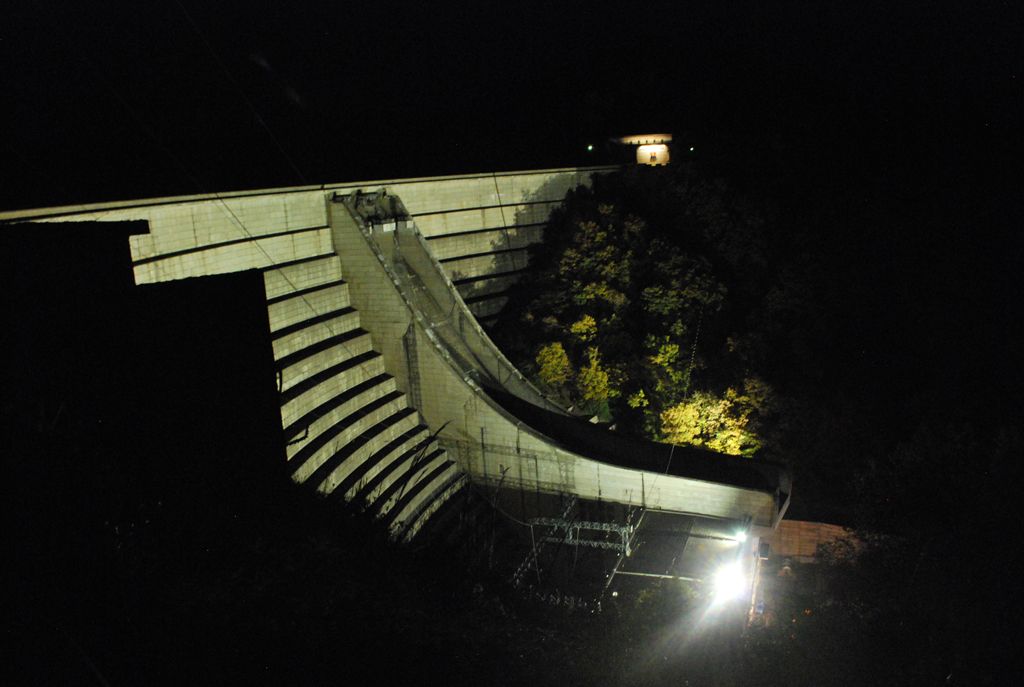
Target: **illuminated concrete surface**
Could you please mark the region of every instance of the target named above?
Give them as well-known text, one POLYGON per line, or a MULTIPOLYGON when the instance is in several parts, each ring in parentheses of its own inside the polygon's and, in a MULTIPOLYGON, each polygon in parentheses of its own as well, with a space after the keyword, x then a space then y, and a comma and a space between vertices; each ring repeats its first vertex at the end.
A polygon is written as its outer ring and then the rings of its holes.
MULTIPOLYGON (((567 192, 608 167, 358 183, 0 213, 0 222, 148 222, 149 232, 130 237, 133 270, 137 285, 256 269, 263 273, 288 459, 295 479, 336 497, 361 500, 388 521, 395 535, 409 539, 465 481, 547 493, 562 493, 654 510, 708 515, 771 530, 784 512, 790 491, 788 474, 772 466, 758 466, 765 483, 752 486, 745 480, 692 478, 684 454, 666 462, 647 445, 644 460, 630 458, 635 449, 616 436, 595 443, 625 446, 614 455, 594 450, 590 428, 542 431, 521 420, 508 403, 526 403, 570 424, 576 421, 539 394, 493 346, 476 319, 496 314, 527 262, 525 248, 540 239, 543 223, 567 192), (404 202, 413 222, 397 231, 375 235, 338 200, 355 191, 372 192, 381 189, 404 202)), ((690 453, 694 465, 705 459, 690 453)))

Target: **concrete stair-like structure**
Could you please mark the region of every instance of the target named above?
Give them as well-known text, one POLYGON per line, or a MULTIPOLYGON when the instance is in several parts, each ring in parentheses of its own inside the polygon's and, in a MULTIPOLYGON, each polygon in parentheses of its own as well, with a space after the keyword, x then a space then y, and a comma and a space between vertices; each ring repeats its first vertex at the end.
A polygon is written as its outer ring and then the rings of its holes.
POLYGON ((394 536, 410 540, 436 512, 457 512, 459 499, 451 499, 468 482, 465 470, 455 465, 428 428, 420 409, 411 406, 405 364, 386 366, 381 346, 394 348, 393 332, 373 329, 352 305, 351 281, 370 291, 387 286, 367 280, 367 266, 358 261, 342 264, 328 211, 332 194, 386 187, 409 203, 415 219, 478 318, 493 317, 504 304, 507 292, 527 264, 526 247, 540 239, 542 224, 568 191, 608 168, 586 168, 397 180, 118 202, 0 213, 0 224, 143 221, 149 230, 129 237, 136 285, 252 270, 262 271, 279 395, 282 429, 291 476, 330 498, 340 498, 366 508, 387 522, 394 536))
POLYGON ((281 418, 292 479, 313 486, 320 494, 342 497, 368 509, 388 523, 393 535, 408 539, 415 535, 430 514, 462 486, 466 478, 438 445, 405 394, 397 390, 394 377, 386 372, 382 355, 374 350, 371 334, 360 327, 359 312, 351 306, 348 286, 343 279, 342 264, 336 254, 269 268, 263 273, 281 406, 281 418))

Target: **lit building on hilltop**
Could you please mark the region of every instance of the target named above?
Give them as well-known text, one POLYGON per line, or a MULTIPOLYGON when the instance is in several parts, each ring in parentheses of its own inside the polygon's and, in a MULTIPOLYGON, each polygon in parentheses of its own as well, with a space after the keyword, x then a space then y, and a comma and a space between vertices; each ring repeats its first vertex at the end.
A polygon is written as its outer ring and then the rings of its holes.
POLYGON ((636 146, 636 160, 637 164, 656 165, 667 165, 670 159, 669 144, 672 140, 672 134, 650 134, 646 135, 628 136, 618 139, 618 143, 626 145, 636 146))

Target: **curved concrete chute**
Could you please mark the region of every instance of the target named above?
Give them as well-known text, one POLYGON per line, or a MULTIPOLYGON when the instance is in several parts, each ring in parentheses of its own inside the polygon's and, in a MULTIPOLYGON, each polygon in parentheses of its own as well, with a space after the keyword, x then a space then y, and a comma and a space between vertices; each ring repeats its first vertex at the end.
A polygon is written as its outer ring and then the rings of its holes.
POLYGON ((442 444, 476 483, 538 492, 572 494, 579 497, 673 512, 692 513, 749 523, 758 528, 773 528, 786 508, 791 483, 784 468, 762 462, 629 439, 579 420, 544 396, 523 377, 488 338, 406 214, 369 216, 354 197, 336 197, 330 215, 335 247, 343 264, 362 265, 378 273, 364 281, 379 287, 353 296, 373 332, 389 332, 391 344, 382 344, 386 367, 395 371, 430 427, 439 427, 442 444))

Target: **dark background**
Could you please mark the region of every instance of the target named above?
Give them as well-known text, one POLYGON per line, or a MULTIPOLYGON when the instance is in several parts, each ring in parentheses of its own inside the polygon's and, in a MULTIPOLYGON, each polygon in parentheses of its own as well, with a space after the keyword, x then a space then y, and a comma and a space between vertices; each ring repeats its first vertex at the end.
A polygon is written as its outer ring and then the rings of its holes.
MULTIPOLYGON (((1021 13, 1015 3, 859 3, 851 7, 810 2, 645 4, 528 2, 509 4, 454 2, 441 7, 410 3, 235 3, 161 0, 144 6, 121 2, 16 2, 5 5, 2 45, 4 126, 0 206, 7 209, 188 193, 471 172, 539 168, 601 161, 608 136, 668 131, 698 156, 729 156, 754 176, 770 169, 807 183, 829 173, 856 187, 873 181, 875 190, 941 202, 952 188, 997 182, 1019 146, 1021 13), (758 150, 762 167, 749 167, 758 150)), ((815 203, 813 187, 801 201, 815 203)))
MULTIPOLYGON (((1022 231, 1023 12, 1014 2, 694 3, 637 6, 625 3, 352 3, 48 2, 6 2, 0 13, 0 210, 232 190, 605 163, 615 158, 608 137, 661 131, 675 134, 674 159, 719 177, 766 212, 779 232, 819 253, 815 358, 823 366, 818 392, 837 401, 829 410, 836 426, 822 473, 797 473, 803 517, 840 522, 851 510, 825 507, 855 490, 850 478, 876 450, 882 455, 921 421, 968 417, 978 431, 1020 423, 1024 374, 1019 364, 1022 231)), ((191 678, 208 665, 210 682, 269 666, 292 676, 307 638, 294 627, 324 629, 318 652, 338 665, 298 661, 318 677, 389 661, 383 656, 332 653, 366 626, 385 638, 395 627, 384 619, 448 588, 418 571, 389 587, 408 590, 401 604, 377 606, 379 572, 400 564, 367 562, 364 546, 294 536, 326 526, 323 513, 271 494, 281 483, 273 373, 259 277, 242 275, 140 288, 132 287, 126 233, 140 227, 13 228, 1 226, 4 541, 15 671, 22 682, 91 680, 75 642, 115 684, 191 678), (331 595, 338 578, 359 588, 358 623, 335 626, 354 603, 331 595), (294 573, 311 567, 323 576, 312 586, 294 573)), ((494 673, 461 634, 431 660, 466 667, 467 685, 494 673)), ((1011 507, 983 490, 977 500, 991 505, 951 546, 958 561, 974 555, 966 542, 1011 507)), ((404 620, 410 647, 417 633, 448 635, 421 620, 404 620)), ((914 508, 927 516, 934 490, 928 486, 914 508)), ((962 483, 951 477, 948 504, 960 504, 962 483)), ((942 474, 945 458, 927 469, 942 474)))

